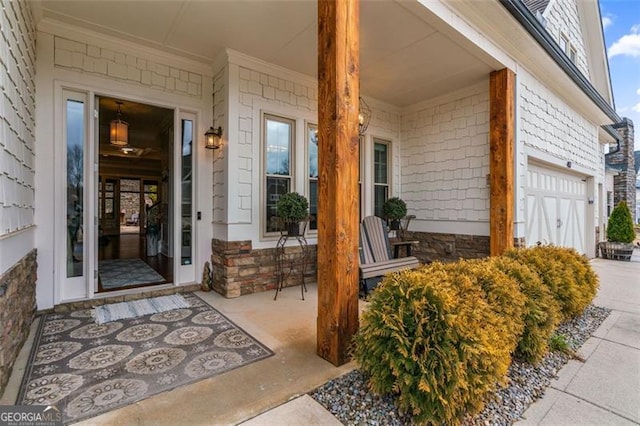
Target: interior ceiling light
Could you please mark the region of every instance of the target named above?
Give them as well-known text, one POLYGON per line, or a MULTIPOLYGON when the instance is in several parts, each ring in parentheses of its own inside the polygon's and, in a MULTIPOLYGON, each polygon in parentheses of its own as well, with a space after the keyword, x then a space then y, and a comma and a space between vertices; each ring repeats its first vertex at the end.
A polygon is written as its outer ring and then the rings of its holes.
POLYGON ((121 151, 125 154, 127 154, 135 152, 136 150, 135 148, 127 146, 125 146, 121 148, 121 151))
POLYGON ((121 119, 121 108, 122 102, 117 101, 118 107, 116 119, 112 120, 110 123, 110 143, 115 146, 124 147, 128 145, 128 123, 121 119))

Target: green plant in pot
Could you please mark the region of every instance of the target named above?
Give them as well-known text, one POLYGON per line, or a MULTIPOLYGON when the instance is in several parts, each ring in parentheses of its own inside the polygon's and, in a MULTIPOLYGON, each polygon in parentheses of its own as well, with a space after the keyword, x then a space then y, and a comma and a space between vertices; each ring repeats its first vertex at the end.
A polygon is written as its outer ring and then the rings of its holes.
POLYGON ((604 244, 603 257, 618 260, 630 260, 633 249, 633 242, 635 238, 635 232, 633 226, 633 222, 629 208, 625 202, 621 201, 616 206, 609 217, 607 229, 607 243, 604 244))
POLYGON ((391 230, 396 230, 400 229, 400 220, 406 216, 407 212, 407 207, 405 202, 401 199, 397 197, 392 197, 387 200, 383 205, 382 212, 384 217, 388 222, 391 230))
POLYGON ((277 214, 278 216, 286 226, 288 234, 294 236, 300 234, 300 222, 304 221, 308 218, 309 212, 309 204, 307 199, 303 196, 295 192, 290 192, 280 196, 277 203, 277 214))

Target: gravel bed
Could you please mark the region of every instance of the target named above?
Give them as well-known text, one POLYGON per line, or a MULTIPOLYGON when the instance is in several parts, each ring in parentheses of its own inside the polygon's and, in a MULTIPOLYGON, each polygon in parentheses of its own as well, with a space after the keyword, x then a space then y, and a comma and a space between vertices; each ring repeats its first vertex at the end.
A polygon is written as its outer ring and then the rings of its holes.
MULTIPOLYGON (((513 361, 508 373, 509 384, 492 395, 481 413, 464 421, 464 425, 507 425, 516 422, 531 403, 543 395, 550 382, 570 357, 564 353, 554 352, 547 355, 539 364, 534 366, 517 360, 513 361)), ((376 395, 368 390, 365 375, 359 370, 355 370, 325 384, 309 394, 345 425, 404 425, 411 424, 411 418, 398 412, 393 397, 389 395, 376 395)), ((564 335, 571 348, 577 350, 592 334, 609 315, 611 310, 590 305, 581 316, 560 325, 556 333, 564 335)))

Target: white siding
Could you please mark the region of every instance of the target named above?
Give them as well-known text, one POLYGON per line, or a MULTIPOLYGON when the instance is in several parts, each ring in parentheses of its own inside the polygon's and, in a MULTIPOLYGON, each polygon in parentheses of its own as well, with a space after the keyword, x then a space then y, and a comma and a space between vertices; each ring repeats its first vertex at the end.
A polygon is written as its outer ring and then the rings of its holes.
MULTIPOLYGON (((260 123, 253 120, 260 120, 261 110, 277 114, 281 112, 292 118, 308 117, 310 113, 316 118, 317 98, 317 84, 310 83, 295 82, 275 72, 259 71, 243 66, 239 66, 238 90, 239 94, 237 143, 238 147, 237 162, 233 167, 237 168, 237 196, 229 202, 237 202, 237 217, 232 221, 248 223, 252 222, 252 207, 256 201, 252 197, 259 197, 262 179, 254 182, 252 173, 255 168, 260 169, 260 123)), ((304 188, 294 187, 293 190, 304 194, 304 188)), ((298 147, 304 147, 303 141, 298 140, 298 147)), ((304 161, 304 157, 297 155, 297 161, 304 161)), ((304 124, 298 122, 298 127, 304 124)))
MULTIPOLYGON (((225 197, 227 176, 225 172, 224 149, 221 149, 213 153, 215 159, 213 169, 213 186, 212 190, 213 198, 213 211, 212 215, 214 223, 224 223, 226 220, 227 209, 226 202, 227 197, 225 197)), ((223 127, 227 116, 228 102, 226 98, 225 78, 225 69, 223 68, 213 77, 214 109, 215 112, 214 123, 217 129, 218 126, 223 127)), ((224 135, 225 130, 228 134, 228 128, 223 130, 223 140, 228 139, 224 135)))
MULTIPOLYGON (((604 153, 598 138, 598 127, 568 106, 565 102, 523 69, 520 69, 517 76, 518 158, 516 169, 516 222, 523 225, 526 219, 525 208, 526 179, 528 163, 532 160, 541 161, 560 170, 567 169, 582 176, 587 185, 587 197, 594 201, 587 206, 586 219, 585 253, 592 253, 593 249, 595 231, 593 227, 597 226, 598 220, 595 206, 599 206, 597 186, 604 182, 604 153)), ((524 227, 518 226, 516 236, 524 237, 524 227)))
POLYGON ((602 180, 603 169, 602 165, 603 157, 602 148, 598 141, 597 126, 590 122, 573 110, 564 102, 535 79, 524 72, 519 72, 518 77, 520 132, 521 142, 526 146, 531 147, 560 159, 585 168, 602 180))
POLYGON ((168 62, 155 61, 94 44, 71 40, 56 35, 54 39, 55 52, 54 57, 54 67, 73 70, 158 89, 168 92, 198 98, 202 97, 202 88, 203 78, 201 74, 173 66, 168 62))
POLYGON ((0 135, 0 236, 8 234, 30 226, 34 224, 35 123, 35 31, 29 3, 0 0, 0 135))
MULTIPOLYGON (((489 146, 488 142, 489 112, 488 83, 476 86, 459 97, 455 97, 403 114, 401 135, 402 143, 402 197, 407 202, 410 214, 415 214, 418 220, 460 222, 489 222, 489 189, 487 185, 486 177, 489 172, 489 146)), ((488 224, 485 233, 488 235, 488 224)))
POLYGON ((576 49, 577 56, 576 60, 576 64, 579 70, 589 79, 590 77, 588 63, 580 21, 580 17, 577 6, 576 0, 555 0, 550 2, 549 8, 545 11, 545 17, 547 20, 547 30, 552 36, 557 43, 559 43, 561 33, 565 35, 576 49))

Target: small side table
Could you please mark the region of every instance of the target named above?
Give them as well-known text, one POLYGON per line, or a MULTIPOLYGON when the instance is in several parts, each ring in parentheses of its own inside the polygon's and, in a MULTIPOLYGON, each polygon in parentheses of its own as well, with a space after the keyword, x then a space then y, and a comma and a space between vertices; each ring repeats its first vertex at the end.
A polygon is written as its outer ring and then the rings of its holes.
POLYGON ((290 236, 284 233, 279 239, 276 246, 275 256, 277 285, 274 300, 277 300, 278 292, 283 289, 285 283, 293 271, 298 267, 300 271, 302 301, 304 299, 304 294, 307 290, 305 280, 306 265, 308 258, 308 245, 306 239, 303 235, 295 236, 290 236), (295 239, 301 249, 300 253, 286 253, 286 244, 289 239, 295 239))
POLYGON ((411 240, 413 241, 399 241, 391 242, 392 247, 393 245, 394 251, 394 258, 398 258, 400 254, 400 248, 403 247, 405 248, 406 254, 407 257, 411 256, 412 252, 412 246, 419 243, 419 241, 415 240, 411 240))

